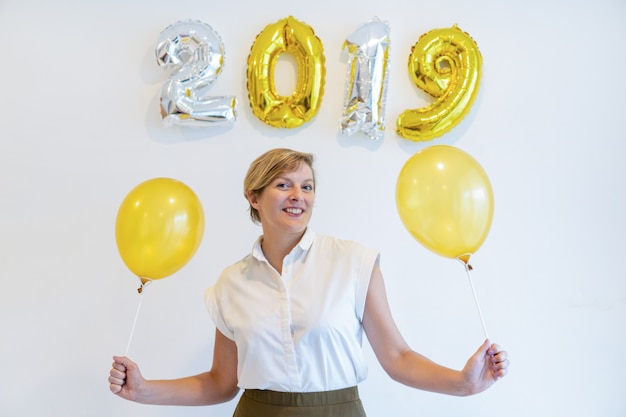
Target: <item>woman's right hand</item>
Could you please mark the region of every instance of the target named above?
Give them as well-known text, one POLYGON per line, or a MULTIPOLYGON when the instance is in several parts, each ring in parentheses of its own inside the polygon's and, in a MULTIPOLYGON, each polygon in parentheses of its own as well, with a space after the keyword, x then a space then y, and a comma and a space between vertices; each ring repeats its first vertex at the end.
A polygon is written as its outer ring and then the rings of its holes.
POLYGON ((110 384, 110 390, 115 394, 125 399, 137 402, 139 389, 145 381, 136 363, 135 363, 125 356, 114 356, 112 366, 108 380, 110 384))
POLYGON ((175 379, 145 380, 136 364, 126 356, 114 356, 112 366, 108 380, 111 392, 122 398, 143 404, 164 405, 210 405, 228 401, 235 397, 239 390, 237 383, 237 349, 234 341, 230 340, 218 330, 216 330, 213 365, 210 371, 175 379))

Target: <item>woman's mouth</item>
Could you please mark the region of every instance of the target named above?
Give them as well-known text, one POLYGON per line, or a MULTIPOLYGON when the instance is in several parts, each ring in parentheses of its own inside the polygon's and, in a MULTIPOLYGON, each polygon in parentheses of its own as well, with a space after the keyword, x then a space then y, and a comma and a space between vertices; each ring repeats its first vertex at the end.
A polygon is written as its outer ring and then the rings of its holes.
POLYGON ((285 212, 296 215, 302 214, 303 210, 300 208, 290 208, 292 207, 284 209, 285 212))

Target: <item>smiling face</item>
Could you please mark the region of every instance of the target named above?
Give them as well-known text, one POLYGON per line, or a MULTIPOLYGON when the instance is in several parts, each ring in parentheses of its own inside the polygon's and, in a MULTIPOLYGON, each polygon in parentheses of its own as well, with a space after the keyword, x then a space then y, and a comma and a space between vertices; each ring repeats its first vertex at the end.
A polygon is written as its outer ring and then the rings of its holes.
POLYGON ((311 217, 315 196, 315 186, 313 173, 311 167, 306 163, 301 162, 295 170, 280 173, 261 191, 256 193, 250 192, 248 198, 251 206, 258 211, 262 226, 265 234, 285 233, 292 235, 301 235, 305 231, 311 217))

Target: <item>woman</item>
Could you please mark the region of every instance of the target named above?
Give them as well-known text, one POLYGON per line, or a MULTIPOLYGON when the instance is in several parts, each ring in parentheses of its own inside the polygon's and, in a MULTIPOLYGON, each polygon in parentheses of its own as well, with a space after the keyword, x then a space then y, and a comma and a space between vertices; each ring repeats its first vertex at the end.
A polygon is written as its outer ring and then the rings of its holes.
POLYGON ((312 155, 285 149, 274 149, 263 154, 252 163, 244 180, 244 189, 253 222, 261 224, 263 233, 248 256, 224 270, 216 284, 207 290, 206 299, 209 312, 216 324, 213 366, 208 372, 175 380, 145 380, 134 362, 125 357, 115 357, 109 378, 111 391, 123 398, 143 403, 178 405, 208 405, 228 401, 236 396, 241 388, 245 390, 237 406, 234 417, 263 416, 365 416, 356 386, 366 377, 366 365, 361 347, 362 335, 366 335, 382 367, 395 380, 414 388, 459 396, 482 392, 506 374, 509 362, 505 351, 487 341, 471 356, 462 370, 458 371, 439 365, 410 349, 394 323, 387 300, 377 252, 350 241, 317 235, 308 228, 315 196, 315 180, 312 155))

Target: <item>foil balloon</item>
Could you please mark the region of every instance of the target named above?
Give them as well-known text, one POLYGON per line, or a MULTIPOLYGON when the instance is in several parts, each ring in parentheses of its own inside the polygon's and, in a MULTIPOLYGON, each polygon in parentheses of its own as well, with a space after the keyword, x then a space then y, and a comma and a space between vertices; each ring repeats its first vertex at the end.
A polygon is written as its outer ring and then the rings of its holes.
POLYGON ((351 135, 359 131, 364 133, 374 140, 382 138, 384 134, 385 122, 384 118, 389 64, 390 30, 388 23, 375 18, 362 25, 346 38, 342 49, 348 53, 348 58, 345 95, 343 112, 340 121, 340 127, 343 134, 351 135))
POLYGON ((422 35, 412 49, 409 59, 409 71, 416 86, 434 97, 436 101, 426 107, 404 111, 397 120, 397 133, 404 138, 416 141, 426 141, 442 135, 454 127, 468 114, 478 92, 482 69, 482 57, 477 45, 469 35, 455 25, 451 28, 435 29, 422 35))
POLYGON ((398 211, 404 225, 413 237, 428 249, 444 257, 457 258, 467 263, 471 254, 475 253, 482 244, 490 229, 493 213, 493 195, 490 182, 485 172, 475 159, 465 152, 455 147, 444 145, 438 145, 426 148, 416 153, 405 163, 398 177, 396 188, 396 199, 398 211))
POLYGON ((222 126, 232 124, 236 119, 236 108, 237 102, 235 96, 209 96, 208 91, 221 72, 224 60, 224 47, 218 34, 208 25, 199 21, 185 20, 168 26, 159 36, 155 50, 157 62, 162 68, 169 71, 169 80, 162 86, 160 102, 161 115, 166 126, 176 125, 197 126, 222 126))
POLYGON ((247 88, 251 108, 255 116, 268 125, 279 128, 293 128, 301 126, 315 116, 319 109, 323 94, 325 71, 325 58, 323 52, 323 45, 310 26, 290 16, 267 26, 258 34, 252 46, 248 57, 247 78, 247 88), (297 64, 298 72, 295 90, 291 96, 282 96, 277 93, 274 74, 278 57, 285 52, 293 55, 297 64))
POLYGON ((189 261, 199 247, 204 231, 204 216, 202 206, 196 194, 185 184, 177 180, 169 178, 155 178, 143 182, 130 191, 119 207, 115 227, 116 241, 119 252, 126 266, 143 281, 164 278, 179 270, 189 261))

